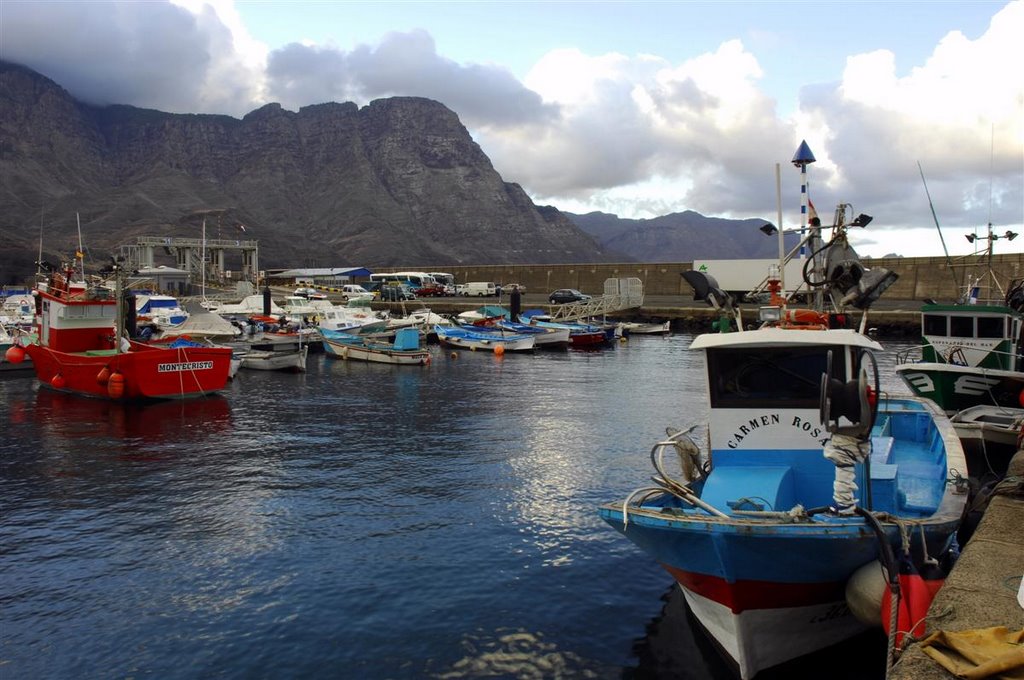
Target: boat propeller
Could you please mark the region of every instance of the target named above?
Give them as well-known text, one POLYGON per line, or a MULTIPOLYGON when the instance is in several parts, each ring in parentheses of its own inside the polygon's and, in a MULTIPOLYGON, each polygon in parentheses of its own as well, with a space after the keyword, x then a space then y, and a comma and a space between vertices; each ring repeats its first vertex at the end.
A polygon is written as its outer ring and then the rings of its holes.
POLYGON ((868 350, 860 350, 856 363, 858 367, 856 379, 844 382, 833 377, 833 354, 830 350, 827 356, 826 371, 822 374, 819 401, 819 417, 822 424, 832 433, 865 439, 869 436, 877 416, 879 385, 879 374, 877 362, 872 352, 868 350), (840 425, 840 418, 845 418, 850 424, 840 425), (867 359, 869 359, 872 371, 868 374, 867 359))

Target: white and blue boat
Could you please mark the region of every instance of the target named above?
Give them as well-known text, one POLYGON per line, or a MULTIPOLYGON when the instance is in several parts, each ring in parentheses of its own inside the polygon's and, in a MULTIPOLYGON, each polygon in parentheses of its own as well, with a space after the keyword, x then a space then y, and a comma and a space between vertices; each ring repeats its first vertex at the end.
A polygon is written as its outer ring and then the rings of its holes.
POLYGON ((498 330, 483 331, 457 325, 449 326, 438 324, 434 328, 440 344, 452 348, 475 350, 492 351, 497 353, 533 351, 535 347, 535 336, 498 330))
POLYGON ((139 323, 153 323, 162 331, 174 328, 181 325, 189 318, 189 314, 182 308, 178 300, 174 296, 150 293, 152 294, 140 294, 136 296, 136 312, 139 323))
POLYGON ((341 333, 336 331, 324 333, 322 342, 325 352, 329 357, 352 361, 364 361, 374 363, 383 363, 395 365, 412 365, 425 366, 431 363, 431 352, 420 345, 420 334, 418 328, 399 328, 393 342, 384 342, 375 340, 366 336, 341 333))
POLYGON ((922 594, 897 591, 906 563, 936 561, 956 552, 955 537, 966 503, 964 450, 947 416, 930 400, 881 394, 874 354, 882 347, 860 329, 848 328, 852 311, 865 310, 896 277, 888 271, 864 269, 847 243, 842 209, 837 211, 833 240, 823 244, 814 228, 805 240, 814 266, 805 270, 820 289, 818 310, 832 305, 828 312, 789 308, 776 276, 771 280, 772 304, 762 308, 760 327, 746 331, 729 299, 712 278, 693 271, 684 275, 697 295, 723 311, 722 322, 740 330, 698 336, 690 347, 704 356, 708 405, 706 437, 690 437, 698 430, 673 431, 651 451, 656 483, 599 508, 600 516, 664 567, 678 583, 693 614, 746 680, 762 670, 827 647, 890 619, 890 610, 901 614, 889 634, 921 633, 924 615, 905 617, 904 610, 922 594), (852 578, 875 588, 880 601, 864 596, 864 588, 847 588, 852 578), (882 611, 881 594, 888 586, 897 609, 882 611), (665 453, 678 454, 681 472, 669 472, 665 453))

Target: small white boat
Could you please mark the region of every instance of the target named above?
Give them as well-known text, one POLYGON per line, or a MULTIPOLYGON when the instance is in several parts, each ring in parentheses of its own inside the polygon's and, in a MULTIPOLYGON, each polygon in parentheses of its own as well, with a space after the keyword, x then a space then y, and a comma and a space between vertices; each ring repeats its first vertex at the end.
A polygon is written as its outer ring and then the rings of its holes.
POLYGON ((967 465, 972 477, 980 477, 989 474, 1001 477, 1006 474, 1009 462, 1018 449, 1024 420, 1024 408, 1018 408, 990 405, 978 405, 963 409, 954 414, 950 419, 963 446, 967 460, 967 465))
POLYGON ((345 360, 363 361, 396 365, 415 365, 424 366, 430 364, 431 358, 430 351, 419 346, 420 332, 413 327, 398 330, 394 343, 378 342, 362 336, 334 333, 323 338, 324 351, 328 356, 345 360))
POLYGON ((462 326, 450 326, 436 325, 434 329, 441 344, 453 348, 490 351, 497 353, 531 351, 535 348, 535 336, 497 331, 475 331, 462 326))
POLYGON ((662 335, 671 333, 670 320, 662 322, 623 322, 621 325, 624 335, 653 334, 662 335))
POLYGON ((323 311, 319 315, 318 327, 324 331, 359 332, 375 332, 387 330, 387 319, 381 317, 368 307, 364 306, 335 306, 333 309, 323 311))
POLYGON ((240 367, 246 369, 272 371, 305 372, 308 352, 308 345, 303 345, 297 349, 291 350, 249 350, 241 358, 240 367))

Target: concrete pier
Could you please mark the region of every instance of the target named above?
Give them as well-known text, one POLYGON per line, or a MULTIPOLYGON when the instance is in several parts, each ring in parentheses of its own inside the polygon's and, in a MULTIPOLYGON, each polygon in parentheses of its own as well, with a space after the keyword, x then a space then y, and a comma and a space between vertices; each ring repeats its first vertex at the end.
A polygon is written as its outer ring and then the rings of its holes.
MULTIPOLYGON (((1004 626, 1012 630, 1024 629, 1024 611, 1016 599, 1024 571, 1024 486, 1024 451, 1019 451, 1011 461, 1003 486, 1004 492, 993 495, 986 512, 969 542, 929 608, 926 624, 928 635, 941 630, 953 632, 1004 626)), ((919 643, 914 643, 903 654, 888 676, 889 680, 948 680, 956 677, 925 654, 919 643)))

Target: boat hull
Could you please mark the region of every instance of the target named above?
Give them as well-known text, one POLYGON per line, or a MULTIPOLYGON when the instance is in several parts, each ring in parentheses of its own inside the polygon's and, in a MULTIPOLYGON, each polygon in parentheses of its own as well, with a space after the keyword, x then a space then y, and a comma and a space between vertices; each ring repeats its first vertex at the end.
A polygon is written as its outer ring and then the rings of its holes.
POLYGON ((457 327, 448 327, 436 326, 435 328, 440 344, 450 348, 487 351, 493 352, 499 347, 505 352, 520 352, 531 351, 535 349, 535 338, 531 336, 516 335, 497 333, 478 333, 468 332, 457 327))
MULTIPOLYGON (((684 591, 696 617, 738 666, 743 679, 753 677, 758 671, 832 645, 865 629, 853 616, 845 600, 845 585, 856 570, 878 558, 880 539, 863 517, 826 512, 837 468, 822 455, 822 448, 774 448, 766 443, 803 427, 807 414, 796 412, 778 418, 746 419, 748 429, 742 440, 711 437, 713 464, 689 501, 661 489, 626 504, 607 504, 598 508, 601 517, 670 572, 684 591), (756 438, 753 449, 740 448, 756 438)), ((965 469, 963 450, 947 417, 931 402, 908 396, 883 400, 870 439, 870 468, 863 462, 853 471, 862 490, 868 508, 915 523, 909 544, 913 555, 943 556, 953 542, 967 498, 945 481, 965 469)), ((901 536, 897 522, 883 517, 879 526, 894 554, 900 554, 901 536)), ((711 423, 740 423, 739 415, 719 408, 711 423)))
POLYGON ((430 363, 430 350, 397 350, 383 345, 375 346, 357 343, 350 343, 340 342, 324 338, 323 342, 325 353, 330 357, 344 360, 359 361, 396 365, 409 365, 424 366, 430 363))
POLYGON ((932 400, 949 415, 967 408, 982 404, 1015 408, 1019 408, 1024 390, 1024 372, 1017 371, 985 368, 933 362, 898 364, 895 370, 907 386, 915 395, 932 400))
POLYGON ((297 350, 251 350, 241 357, 241 369, 292 372, 305 372, 308 352, 308 346, 304 346, 297 350))
POLYGON ((38 379, 43 386, 63 392, 98 398, 125 401, 145 399, 178 399, 205 395, 223 389, 227 383, 232 351, 228 348, 200 347, 160 348, 132 342, 130 351, 118 353, 107 351, 72 353, 61 352, 35 344, 26 345, 24 349, 30 358, 38 379), (120 374, 124 378, 123 391, 119 394, 110 388, 110 379, 100 380, 100 374, 105 369, 110 374, 120 374))

